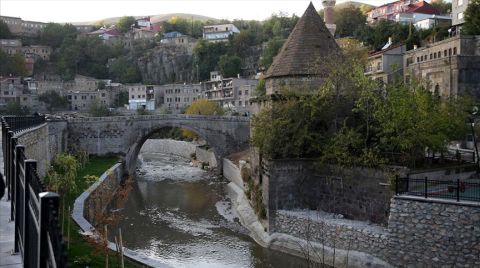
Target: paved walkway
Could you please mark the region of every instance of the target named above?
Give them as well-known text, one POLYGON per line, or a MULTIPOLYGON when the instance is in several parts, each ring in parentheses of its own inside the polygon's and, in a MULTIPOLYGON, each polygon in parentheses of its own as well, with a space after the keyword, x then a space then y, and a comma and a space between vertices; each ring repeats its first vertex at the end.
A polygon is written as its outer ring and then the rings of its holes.
MULTIPOLYGON (((14 247, 14 222, 10 222, 10 202, 6 199, 6 192, 5 195, 0 201, 0 268, 10 268, 23 267, 20 254, 12 255, 12 251, 14 247)), ((3 175, 4 171, 3 156, 3 152, 1 149, 2 144, 1 139, 2 136, 0 134, 0 171, 3 175)))

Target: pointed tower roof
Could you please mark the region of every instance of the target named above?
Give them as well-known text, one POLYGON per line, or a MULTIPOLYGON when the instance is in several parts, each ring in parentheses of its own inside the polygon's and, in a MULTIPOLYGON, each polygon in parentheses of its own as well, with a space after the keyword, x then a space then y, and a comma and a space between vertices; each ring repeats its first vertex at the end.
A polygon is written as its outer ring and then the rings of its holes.
POLYGON ((267 72, 265 78, 281 77, 288 76, 298 76, 325 75, 327 71, 325 63, 328 59, 341 55, 340 49, 311 2, 304 14, 299 20, 270 67, 267 72))

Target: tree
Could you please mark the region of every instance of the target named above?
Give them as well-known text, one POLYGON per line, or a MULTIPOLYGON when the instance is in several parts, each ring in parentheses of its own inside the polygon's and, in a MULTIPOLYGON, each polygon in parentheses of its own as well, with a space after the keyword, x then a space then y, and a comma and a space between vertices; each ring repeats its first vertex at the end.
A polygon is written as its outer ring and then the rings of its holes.
POLYGON ((435 1, 431 1, 430 4, 431 5, 435 8, 439 10, 443 14, 447 14, 451 13, 452 9, 452 4, 451 2, 447 2, 443 0, 439 0, 435 1))
POLYGON ((130 30, 131 26, 134 24, 135 24, 135 18, 131 16, 123 16, 125 17, 121 17, 116 25, 117 28, 120 32, 125 33, 130 30))
POLYGON ((47 105, 47 110, 51 112, 52 111, 61 109, 65 109, 67 108, 69 103, 67 99, 64 97, 60 96, 57 92, 53 91, 47 91, 39 96, 39 100, 43 102, 47 105))
POLYGON ((480 35, 480 0, 470 0, 468 4, 468 6, 465 12, 465 23, 463 27, 463 31, 467 34, 472 35, 480 35))
POLYGON ((44 29, 40 33, 40 42, 41 44, 50 46, 55 49, 60 47, 64 42, 70 42, 76 39, 78 32, 75 26, 71 24, 67 24, 63 25, 56 23, 48 23, 44 29))
POLYGON ((222 42, 214 43, 210 43, 200 39, 194 49, 194 54, 195 64, 198 69, 199 75, 198 80, 205 80, 209 78, 210 72, 216 70, 218 66, 219 60, 222 55, 226 54, 227 50, 227 44, 222 42))
POLYGON ((114 103, 115 108, 116 107, 122 107, 126 104, 128 104, 129 96, 129 95, 128 91, 121 91, 116 95, 114 103))
POLYGON ((234 56, 222 55, 219 60, 219 61, 218 65, 223 76, 224 77, 236 77, 241 71, 242 62, 240 57, 236 56, 234 56))
POLYGON ((2 20, 0 20, 0 39, 7 39, 12 37, 12 35, 9 29, 7 24, 2 20))
POLYGON ((89 107, 89 112, 91 116, 95 117, 99 117, 108 116, 110 115, 110 111, 109 111, 107 106, 101 103, 100 102, 98 99, 94 99, 91 103, 89 107))
MULTIPOLYGON (((48 188, 53 191, 58 193, 61 197, 62 207, 62 215, 65 215, 65 201, 69 199, 70 194, 76 190, 76 182, 77 170, 79 166, 78 162, 73 155, 63 153, 56 156, 52 164, 52 168, 49 170, 45 179, 48 188)), ((63 229, 64 221, 62 216, 62 231, 63 229)))
POLYGON ((265 96, 266 94, 266 90, 265 81, 264 79, 260 79, 258 84, 255 90, 255 95, 258 97, 265 96))
POLYGON ((97 89, 101 90, 105 89, 106 86, 104 81, 99 81, 97 84, 97 89))
POLYGON ((109 71, 112 79, 119 82, 124 83, 136 83, 141 81, 141 75, 137 67, 133 61, 126 58, 127 57, 121 57, 116 59, 110 66, 109 71))
POLYGON ((7 103, 6 110, 6 114, 11 115, 25 115, 29 114, 29 110, 27 106, 22 107, 18 101, 10 101, 7 103))
MULTIPOLYGON (((216 103, 214 102, 209 101, 205 99, 201 99, 199 100, 193 101, 191 105, 187 107, 186 111, 185 109, 185 114, 196 115, 223 115, 224 113, 223 109, 216 103)), ((182 129, 182 134, 186 139, 193 140, 198 138, 197 134, 187 129, 182 129)))
POLYGON ((269 70, 268 69, 273 62, 274 57, 278 54, 285 41, 284 39, 274 38, 265 43, 265 47, 262 51, 262 53, 260 59, 260 66, 262 66, 265 70, 269 70))
POLYGON ((337 26, 336 31, 336 35, 340 37, 354 36, 353 35, 357 28, 361 26, 366 24, 366 17, 359 8, 355 7, 352 5, 345 8, 338 10, 334 10, 334 21, 337 26))

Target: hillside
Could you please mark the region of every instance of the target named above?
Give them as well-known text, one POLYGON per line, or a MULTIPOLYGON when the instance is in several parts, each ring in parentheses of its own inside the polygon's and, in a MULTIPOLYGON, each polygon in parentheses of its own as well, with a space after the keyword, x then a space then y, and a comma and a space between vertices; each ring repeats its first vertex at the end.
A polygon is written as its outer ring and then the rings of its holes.
MULTIPOLYGON (((180 13, 170 13, 168 14, 147 15, 143 16, 135 16, 135 18, 141 18, 150 16, 153 23, 158 22, 170 20, 173 17, 177 17, 187 19, 191 19, 201 21, 205 21, 210 20, 217 21, 218 19, 213 18, 201 15, 194 14, 180 13)), ((73 25, 95 25, 101 22, 105 24, 115 24, 122 17, 110 17, 112 18, 107 18, 94 21, 76 22, 72 22, 73 25)))
POLYGON ((341 9, 346 8, 353 5, 354 7, 359 8, 363 5, 368 6, 366 7, 372 8, 376 6, 365 3, 353 1, 344 1, 346 2, 337 3, 335 7, 337 9, 341 9))

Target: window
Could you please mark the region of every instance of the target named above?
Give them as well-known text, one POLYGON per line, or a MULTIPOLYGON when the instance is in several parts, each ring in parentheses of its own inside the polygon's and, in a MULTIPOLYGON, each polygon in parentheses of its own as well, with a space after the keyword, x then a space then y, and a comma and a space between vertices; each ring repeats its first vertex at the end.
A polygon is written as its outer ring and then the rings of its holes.
POLYGON ((461 12, 457 14, 457 18, 458 20, 462 20, 464 18, 464 14, 465 13, 461 12))
POLYGON ((455 46, 453 49, 453 55, 456 55, 457 53, 457 49, 455 46))
POLYGON ((135 99, 135 96, 133 95, 131 95, 131 99, 135 99))
POLYGON ((242 91, 240 89, 239 91, 239 95, 242 95, 242 91))
POLYGON ((102 93, 101 96, 104 97, 105 97, 105 93, 102 93))
POLYGON ((247 95, 248 97, 249 92, 248 94, 248 90, 245 90, 245 95, 247 95))
POLYGON ((74 100, 77 100, 77 96, 74 96, 74 100))
POLYGON ((447 50, 445 48, 444 53, 444 57, 447 57, 447 50))
POLYGON ((440 58, 441 58, 441 52, 440 50, 437 54, 437 57, 440 58))
POLYGON ((430 60, 433 59, 433 55, 434 54, 430 53, 430 60))
POLYGON ((457 4, 458 6, 462 6, 463 4, 463 0, 458 0, 457 4))
POLYGON ((453 49, 449 48, 448 53, 449 56, 453 55, 452 54, 452 50, 453 49))

